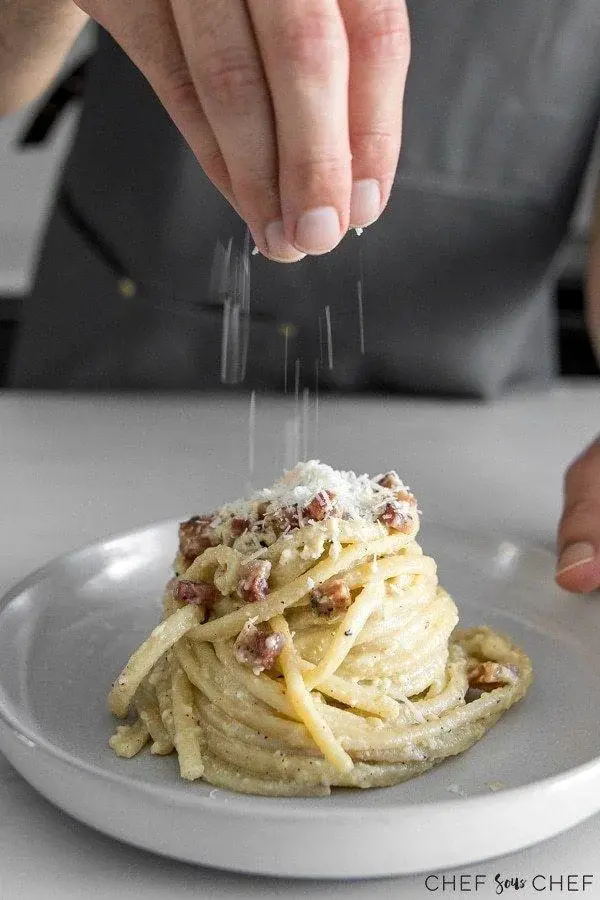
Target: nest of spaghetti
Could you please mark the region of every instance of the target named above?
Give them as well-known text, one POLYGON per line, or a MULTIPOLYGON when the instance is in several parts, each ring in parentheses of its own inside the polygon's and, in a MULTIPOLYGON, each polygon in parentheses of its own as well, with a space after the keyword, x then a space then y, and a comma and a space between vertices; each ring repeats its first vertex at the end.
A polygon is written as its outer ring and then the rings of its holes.
POLYGON ((333 787, 370 788, 394 785, 421 774, 447 758, 463 752, 481 738, 526 691, 531 681, 531 660, 506 637, 483 627, 457 632, 458 613, 454 601, 438 583, 435 563, 418 545, 419 513, 416 500, 394 471, 373 477, 343 472, 313 461, 299 465, 271 487, 205 516, 195 516, 181 524, 174 573, 164 592, 162 621, 134 653, 112 686, 108 706, 116 716, 127 719, 109 741, 118 756, 133 757, 148 744, 153 755, 177 754, 181 777, 240 792, 276 796, 325 796, 333 787))

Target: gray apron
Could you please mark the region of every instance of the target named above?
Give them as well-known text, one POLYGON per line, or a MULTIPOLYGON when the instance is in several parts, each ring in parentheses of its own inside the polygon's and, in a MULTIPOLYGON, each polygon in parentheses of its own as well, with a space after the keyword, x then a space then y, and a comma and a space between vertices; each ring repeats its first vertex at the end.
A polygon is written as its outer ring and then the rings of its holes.
MULTIPOLYGON (((413 54, 406 95, 403 151, 390 205, 382 219, 359 238, 352 234, 330 255, 287 266, 252 257, 252 319, 246 385, 277 390, 283 383, 283 328, 295 326, 288 348, 290 360, 300 359, 302 384, 311 384, 319 351, 318 322, 327 303, 331 311, 334 367, 321 369, 321 381, 334 389, 413 391, 492 397, 518 382, 545 382, 554 371, 553 263, 568 225, 600 113, 600 15, 597 0, 411 0, 413 54), (360 251, 363 260, 364 354, 361 350, 356 293, 360 251)), ((87 79, 84 110, 42 250, 35 287, 26 305, 10 382, 19 387, 100 389, 215 388, 219 381, 222 315, 207 293, 215 241, 243 240, 243 224, 213 189, 142 76, 104 32, 87 79)))

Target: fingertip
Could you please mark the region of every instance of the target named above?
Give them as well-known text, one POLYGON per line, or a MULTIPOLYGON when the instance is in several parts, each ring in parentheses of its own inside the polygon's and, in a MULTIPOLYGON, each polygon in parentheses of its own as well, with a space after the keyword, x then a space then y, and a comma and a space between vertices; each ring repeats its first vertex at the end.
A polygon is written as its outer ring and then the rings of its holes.
POLYGON ((559 560, 555 577, 556 583, 563 589, 571 593, 588 593, 600 589, 600 554, 596 554, 593 558, 565 565, 559 560))
POLYGON ((279 258, 271 255, 265 254, 261 254, 267 259, 272 262, 285 265, 297 263, 301 261, 306 258, 306 254, 302 253, 298 253, 296 256, 289 258, 279 258))
POLYGON ((265 229, 265 237, 264 246, 260 248, 261 253, 269 259, 276 262, 283 263, 292 263, 297 262, 305 258, 306 254, 289 243, 285 235, 284 225, 282 220, 277 220, 268 224, 265 229))
POLYGON ((342 239, 344 232, 341 227, 338 210, 331 205, 309 209, 302 213, 296 223, 294 235, 294 246, 305 255, 321 255, 329 252, 335 248, 342 239))
POLYGON ((372 178, 354 180, 352 187, 350 203, 350 227, 367 227, 376 221, 381 213, 382 205, 381 189, 377 180, 372 178))

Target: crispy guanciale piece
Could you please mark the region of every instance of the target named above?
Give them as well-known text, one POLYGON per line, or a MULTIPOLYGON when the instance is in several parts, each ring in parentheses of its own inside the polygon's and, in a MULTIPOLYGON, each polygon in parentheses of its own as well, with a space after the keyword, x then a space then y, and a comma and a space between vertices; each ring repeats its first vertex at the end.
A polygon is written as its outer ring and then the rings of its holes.
POLYGON ((257 628, 249 619, 240 632, 234 644, 234 654, 237 661, 252 668, 255 675, 259 675, 263 671, 271 668, 285 645, 285 636, 279 632, 265 632, 257 628))
POLYGON ((338 578, 328 581, 312 590, 310 596, 310 601, 313 608, 319 616, 331 616, 334 612, 346 611, 350 606, 352 602, 351 594, 348 587, 342 579, 338 578))
POLYGON ((238 594, 245 602, 257 602, 264 599, 269 592, 269 587, 268 580, 272 566, 270 561, 266 560, 252 560, 242 565, 240 572, 240 577, 237 588, 238 594))
POLYGON ((513 665, 503 665, 499 663, 491 661, 473 663, 469 669, 467 675, 470 688, 482 691, 491 691, 497 688, 505 685, 514 683, 517 679, 519 675, 518 667, 513 665))
POLYGON ((219 592, 215 585, 209 582, 196 582, 181 580, 175 583, 173 589, 174 597, 178 600, 187 604, 202 607, 205 618, 219 597, 219 592))
POLYGON ((412 529, 417 511, 417 502, 415 496, 404 488, 396 489, 394 478, 398 478, 395 473, 388 473, 379 483, 389 479, 389 483, 395 491, 394 497, 387 501, 379 517, 380 521, 392 530, 409 533, 412 529))
POLYGON ((332 516, 335 510, 334 500, 335 496, 334 493, 328 490, 320 490, 307 505, 302 511, 303 518, 316 522, 322 521, 332 516))
POLYGON ((197 556, 214 544, 216 538, 212 527, 213 516, 200 516, 196 515, 181 523, 179 527, 179 546, 180 552, 188 566, 192 563, 197 556))
POLYGON ((378 519, 389 528, 396 531, 407 532, 412 527, 413 521, 412 510, 407 507, 405 502, 390 500, 385 506, 378 519))
POLYGON ((402 488, 403 484, 397 473, 393 469, 391 471, 383 475, 377 480, 377 484, 382 486, 391 490, 398 490, 402 488))
POLYGON ((234 517, 231 521, 231 532, 233 537, 236 538, 242 535, 246 531, 247 531, 250 525, 250 520, 245 518, 234 517))
POLYGON ((264 519, 265 526, 271 526, 278 535, 299 527, 299 521, 298 508, 294 506, 280 508, 273 514, 264 519))

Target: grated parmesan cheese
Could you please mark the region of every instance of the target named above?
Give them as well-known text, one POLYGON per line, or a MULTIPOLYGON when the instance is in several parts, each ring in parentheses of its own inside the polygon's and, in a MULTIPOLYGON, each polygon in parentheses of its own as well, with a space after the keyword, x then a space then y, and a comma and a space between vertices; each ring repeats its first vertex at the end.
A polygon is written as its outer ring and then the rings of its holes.
MULTIPOLYGON (((343 518, 376 522, 387 502, 394 499, 398 487, 408 493, 408 487, 401 482, 393 489, 381 486, 377 482, 381 475, 373 477, 366 474, 358 475, 350 471, 339 471, 317 460, 310 460, 299 464, 268 488, 258 490, 247 499, 241 499, 224 505, 216 513, 217 518, 222 520, 232 517, 253 519, 258 504, 267 504, 266 515, 274 515, 279 511, 294 507, 302 511, 319 493, 329 491, 335 496, 335 504, 343 518)), ((411 504, 406 502, 406 512, 410 510, 411 504)))

